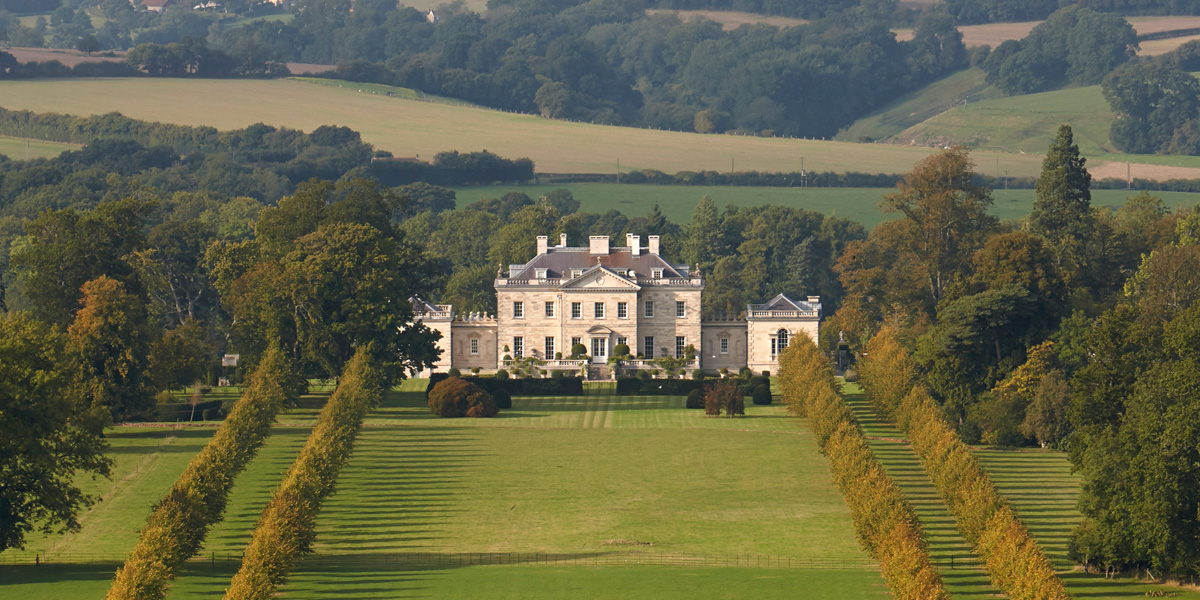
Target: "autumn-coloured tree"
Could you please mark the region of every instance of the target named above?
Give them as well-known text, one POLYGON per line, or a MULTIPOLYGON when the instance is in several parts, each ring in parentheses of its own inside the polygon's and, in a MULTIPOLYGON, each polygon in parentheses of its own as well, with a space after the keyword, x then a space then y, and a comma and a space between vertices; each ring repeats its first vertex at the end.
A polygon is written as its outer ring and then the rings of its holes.
POLYGON ((109 410, 115 421, 147 417, 153 408, 153 390, 148 379, 148 360, 152 331, 147 321, 143 303, 127 291, 122 283, 105 275, 84 284, 81 289, 83 306, 69 327, 70 350, 79 364, 81 390, 91 403, 109 410))
POLYGON ((987 235, 995 229, 998 220, 987 213, 992 201, 990 189, 972 183, 975 175, 968 151, 961 147, 955 147, 924 159, 905 175, 896 192, 884 197, 881 203, 884 212, 900 212, 909 226, 898 241, 902 252, 909 253, 922 265, 929 293, 934 303, 941 301, 947 287, 965 275, 972 253, 982 246, 987 235))

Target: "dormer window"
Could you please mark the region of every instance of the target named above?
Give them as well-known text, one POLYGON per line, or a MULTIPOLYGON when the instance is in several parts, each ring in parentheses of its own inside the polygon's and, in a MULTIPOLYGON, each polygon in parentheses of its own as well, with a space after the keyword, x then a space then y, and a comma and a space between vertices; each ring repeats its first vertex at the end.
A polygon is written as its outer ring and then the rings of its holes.
POLYGON ((536 279, 543 280, 547 278, 547 269, 543 268, 539 268, 535 270, 536 279))
POLYGON ((663 275, 663 269, 659 268, 651 269, 651 275, 653 279, 661 279, 663 275))
POLYGON ((577 277, 581 276, 584 272, 584 269, 573 269, 572 272, 572 277, 577 277))

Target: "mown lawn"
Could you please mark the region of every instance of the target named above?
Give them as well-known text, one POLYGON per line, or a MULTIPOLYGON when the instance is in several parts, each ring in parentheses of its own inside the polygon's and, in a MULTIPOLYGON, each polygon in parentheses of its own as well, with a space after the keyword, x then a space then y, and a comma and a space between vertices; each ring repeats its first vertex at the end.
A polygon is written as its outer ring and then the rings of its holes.
MULTIPOLYGON (((1076 506, 1080 483, 1078 476, 1072 474, 1065 453, 1051 451, 975 448, 976 455, 1004 499, 1011 504, 1053 564, 1072 595, 1077 598, 1123 599, 1163 594, 1178 598, 1200 600, 1200 593, 1184 588, 1147 584, 1128 578, 1105 579, 1103 575, 1085 574, 1066 559, 1066 543, 1071 530, 1082 518, 1076 506)), ((866 435, 874 437, 869 443, 887 469, 898 481, 917 509, 929 535, 931 550, 945 573, 947 552, 957 553, 969 550, 955 529, 953 517, 945 508, 936 489, 925 474, 918 458, 905 441, 902 433, 875 413, 861 387, 852 383, 845 385, 847 397, 866 435), (946 545, 952 534, 959 541, 946 545)), ((954 595, 964 597, 982 592, 988 580, 982 570, 977 570, 976 582, 978 586, 974 593, 954 595)), ((959 580, 947 578, 952 590, 959 580)))
MULTIPOLYGON (((580 398, 515 398, 514 408, 491 420, 444 420, 428 416, 420 380, 408 382, 368 418, 353 458, 319 519, 316 554, 302 562, 284 591, 291 598, 477 598, 480 594, 501 598, 695 598, 698 590, 713 598, 885 598, 886 586, 857 544, 847 510, 807 429, 777 406, 748 408, 747 418, 717 419, 683 408, 683 397, 613 397, 602 391, 580 398), (510 564, 480 565, 481 560, 510 564)), ((224 591, 260 509, 309 432, 305 422, 320 402, 286 413, 253 464, 238 478, 225 521, 213 528, 202 556, 189 565, 171 591, 174 598, 211 597, 224 591)), ((97 597, 104 592, 119 561, 96 564, 0 567, 0 596, 34 599, 97 597)), ((145 500, 122 509, 128 535, 102 546, 120 555, 130 548, 150 505, 182 469, 186 453, 177 466, 155 470, 162 483, 145 500)), ((201 441, 211 429, 186 429, 201 441)))

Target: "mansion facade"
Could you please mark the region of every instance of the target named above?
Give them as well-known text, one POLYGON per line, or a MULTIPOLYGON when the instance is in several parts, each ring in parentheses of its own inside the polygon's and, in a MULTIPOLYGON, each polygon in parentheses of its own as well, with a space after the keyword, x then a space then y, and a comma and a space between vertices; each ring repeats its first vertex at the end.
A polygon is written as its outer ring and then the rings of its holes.
POLYGON ((449 369, 493 371, 506 367, 506 359, 537 358, 545 369, 582 369, 586 361, 570 358, 573 345, 582 344, 592 364, 605 365, 616 346, 627 344, 631 358, 622 364, 627 368, 654 368, 651 361, 662 356, 684 357, 691 345, 695 359, 684 368, 737 371, 746 366, 756 372, 778 370, 778 355, 795 335, 807 336, 816 343, 821 315, 820 297, 810 296, 799 302, 780 295, 761 305, 748 305, 744 314, 735 318, 702 319, 701 304, 704 282, 701 274, 685 265, 672 265, 659 255, 660 236, 649 236, 644 247, 639 235, 627 235, 625 247, 612 247, 608 236, 591 236, 587 247, 568 247, 565 233, 553 247, 546 236, 537 236, 537 254, 529 262, 500 268, 496 281, 497 315, 455 314, 451 305, 435 305, 413 297, 414 319, 443 334, 437 345, 442 355, 433 370, 440 373, 449 369))

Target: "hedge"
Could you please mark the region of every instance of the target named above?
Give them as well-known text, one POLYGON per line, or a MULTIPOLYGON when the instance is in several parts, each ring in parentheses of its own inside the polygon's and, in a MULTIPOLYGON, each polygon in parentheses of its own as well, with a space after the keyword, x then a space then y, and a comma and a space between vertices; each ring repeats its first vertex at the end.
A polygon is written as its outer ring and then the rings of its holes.
POLYGON ((219 414, 224 402, 220 400, 211 400, 198 403, 194 408, 190 403, 182 402, 174 402, 156 405, 154 420, 161 422, 179 422, 209 420, 203 416, 207 413, 215 415, 219 414))
POLYGON ((262 513, 243 555, 243 561, 224 597, 228 599, 253 599, 266 600, 272 598, 302 555, 310 552, 315 538, 316 517, 324 500, 332 493, 338 475, 352 452, 355 439, 368 412, 379 403, 383 393, 381 372, 372 365, 367 352, 361 348, 346 365, 337 388, 321 412, 305 445, 262 513))
POLYGON ((780 357, 779 382, 785 404, 793 414, 806 415, 823 454, 828 458, 835 482, 841 490, 850 509, 858 538, 869 554, 879 561, 882 573, 895 597, 904 600, 947 600, 949 596, 929 556, 924 534, 914 511, 898 487, 881 466, 859 431, 851 410, 841 397, 828 361, 810 340, 796 340, 780 357))
POLYGON ((253 458, 270 432, 270 428, 282 406, 290 399, 284 382, 289 378, 290 367, 282 351, 272 345, 250 377, 248 386, 223 423, 203 449, 195 456, 164 498, 154 507, 141 532, 137 543, 124 564, 117 572, 106 597, 110 600, 125 599, 159 599, 165 597, 167 588, 177 568, 199 551, 210 527, 221 519, 235 478, 253 458))
MULTIPOLYGON (((694 390, 703 390, 706 384, 715 380, 675 379, 645 379, 636 376, 632 377, 616 377, 616 395, 672 395, 687 396, 694 390)), ((751 378, 727 378, 737 383, 744 395, 752 395, 756 384, 766 383, 769 387, 769 378, 756 376, 751 378)))
MULTIPOLYGON (((538 379, 529 378, 507 379, 498 379, 494 377, 465 376, 460 378, 478 386, 494 396, 498 391, 503 390, 511 396, 517 395, 524 396, 583 396, 583 379, 579 377, 557 377, 538 379)), ((449 377, 447 373, 435 373, 430 376, 426 391, 426 398, 435 385, 449 377)))
POLYGON ((908 436, 926 471, 955 517, 958 529, 980 558, 994 585, 1013 600, 1053 600, 1070 598, 1046 557, 1020 520, 1005 503, 974 455, 942 417, 940 406, 917 381, 916 368, 910 356, 898 339, 898 331, 886 326, 869 341, 863 359, 859 361, 859 375, 865 389, 872 391, 872 400, 879 412, 895 422, 908 436))

